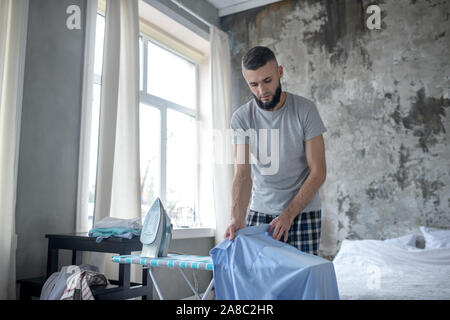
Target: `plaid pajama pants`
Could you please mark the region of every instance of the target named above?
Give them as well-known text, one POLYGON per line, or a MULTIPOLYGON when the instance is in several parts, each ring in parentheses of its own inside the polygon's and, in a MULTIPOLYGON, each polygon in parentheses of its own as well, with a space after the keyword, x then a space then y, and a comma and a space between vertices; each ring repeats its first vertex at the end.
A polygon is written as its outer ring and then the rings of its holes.
MULTIPOLYGON (((321 230, 321 210, 316 211, 305 212, 298 215, 294 220, 289 230, 287 243, 295 247, 301 251, 311 254, 318 255, 318 251, 319 247, 321 230)), ((270 215, 250 210, 250 211, 247 217, 246 226, 256 226, 260 224, 269 224, 278 215, 270 215)))

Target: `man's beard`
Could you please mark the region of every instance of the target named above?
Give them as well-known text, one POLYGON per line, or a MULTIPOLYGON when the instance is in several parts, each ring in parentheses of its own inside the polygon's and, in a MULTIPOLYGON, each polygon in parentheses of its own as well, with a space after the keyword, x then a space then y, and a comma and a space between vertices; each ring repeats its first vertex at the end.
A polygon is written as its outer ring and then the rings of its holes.
POLYGON ((272 99, 272 100, 266 103, 263 103, 256 95, 252 94, 255 99, 256 102, 259 107, 265 110, 272 110, 280 101, 282 91, 281 87, 281 83, 279 83, 279 85, 276 90, 275 94, 272 99))

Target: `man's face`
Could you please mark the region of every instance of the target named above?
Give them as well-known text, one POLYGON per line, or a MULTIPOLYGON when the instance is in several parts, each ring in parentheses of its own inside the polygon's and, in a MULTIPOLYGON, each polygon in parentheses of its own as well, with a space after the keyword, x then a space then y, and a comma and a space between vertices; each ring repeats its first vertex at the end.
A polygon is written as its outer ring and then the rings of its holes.
POLYGON ((282 66, 277 66, 276 61, 273 60, 268 62, 263 66, 255 70, 251 70, 243 69, 243 75, 258 105, 263 109, 270 110, 274 108, 280 100, 281 90, 280 78, 283 76, 283 70, 282 66))

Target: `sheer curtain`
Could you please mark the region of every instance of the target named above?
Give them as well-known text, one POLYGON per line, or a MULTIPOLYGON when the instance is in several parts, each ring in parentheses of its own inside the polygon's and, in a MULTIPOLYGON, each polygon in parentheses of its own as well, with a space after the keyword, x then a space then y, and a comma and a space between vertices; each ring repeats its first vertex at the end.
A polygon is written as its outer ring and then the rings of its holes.
POLYGON ((27 24, 28 16, 28 0, 0 0, 0 258, 0 300, 7 299, 15 299, 15 257, 16 251, 15 216, 15 208, 17 173, 17 162, 22 96, 27 24))
POLYGON ((99 145, 94 223, 108 216, 119 218, 134 218, 140 216, 140 179, 139 156, 139 25, 138 0, 108 0, 107 4, 105 34, 101 112, 100 111, 99 145))
MULTIPOLYGON (((138 0, 106 0, 106 17, 101 100, 96 191, 94 214, 94 223, 108 216, 126 219, 140 217, 140 178, 139 155, 139 25, 138 0)), ((90 263, 97 265, 108 274, 116 267, 109 263, 104 267, 104 260, 100 259, 99 255, 94 259, 90 258, 90 263)))
POLYGON ((213 144, 213 156, 214 160, 213 169, 214 206, 215 210, 216 226, 215 240, 216 244, 222 241, 226 229, 230 221, 231 213, 231 194, 233 175, 233 155, 230 131, 231 114, 232 110, 231 105, 231 68, 229 43, 227 34, 213 26, 210 28, 211 64, 212 108, 213 144))

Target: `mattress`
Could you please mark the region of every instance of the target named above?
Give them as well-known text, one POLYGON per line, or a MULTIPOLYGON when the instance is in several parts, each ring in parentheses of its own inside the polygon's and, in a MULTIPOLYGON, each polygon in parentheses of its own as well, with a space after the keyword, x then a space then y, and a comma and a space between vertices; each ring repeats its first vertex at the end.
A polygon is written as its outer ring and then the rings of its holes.
POLYGON ((340 297, 343 300, 363 299, 380 300, 378 299, 401 300, 407 299, 416 300, 423 300, 430 299, 435 300, 450 299, 450 248, 430 249, 423 249, 397 244, 390 243, 380 240, 344 240, 338 253, 333 261, 335 269, 340 297))

